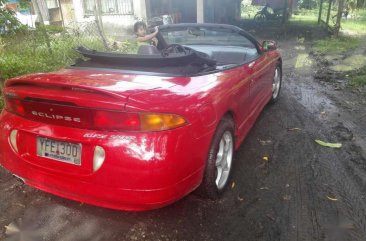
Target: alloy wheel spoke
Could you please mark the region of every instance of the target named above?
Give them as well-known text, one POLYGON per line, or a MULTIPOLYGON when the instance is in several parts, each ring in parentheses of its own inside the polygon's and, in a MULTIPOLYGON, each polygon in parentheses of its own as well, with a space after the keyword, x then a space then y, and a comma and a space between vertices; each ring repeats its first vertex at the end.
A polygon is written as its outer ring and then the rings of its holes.
POLYGON ((215 181, 217 186, 219 189, 223 188, 226 183, 229 176, 229 174, 231 166, 233 147, 233 143, 232 136, 230 132, 225 132, 221 138, 218 150, 216 161, 217 176, 215 181))
POLYGON ((220 165, 217 169, 217 172, 216 185, 220 185, 219 184, 222 178, 223 171, 221 166, 220 165))
POLYGON ((216 166, 221 166, 221 163, 224 157, 224 144, 223 140, 221 140, 219 146, 219 148, 216 159, 216 166))

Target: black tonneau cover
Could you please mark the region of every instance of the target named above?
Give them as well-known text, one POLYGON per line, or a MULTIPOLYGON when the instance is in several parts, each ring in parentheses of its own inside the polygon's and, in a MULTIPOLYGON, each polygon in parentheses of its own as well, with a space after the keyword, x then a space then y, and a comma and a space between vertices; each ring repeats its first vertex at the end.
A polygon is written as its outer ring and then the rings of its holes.
POLYGON ((164 57, 160 55, 147 55, 127 54, 104 52, 100 52, 83 47, 79 47, 75 50, 81 54, 85 57, 90 59, 90 62, 93 62, 105 65, 111 65, 117 67, 142 67, 140 68, 149 67, 175 67, 187 65, 206 65, 213 66, 217 63, 213 60, 210 60, 198 53, 194 51, 190 51, 185 55, 180 55, 176 54, 171 56, 164 57))

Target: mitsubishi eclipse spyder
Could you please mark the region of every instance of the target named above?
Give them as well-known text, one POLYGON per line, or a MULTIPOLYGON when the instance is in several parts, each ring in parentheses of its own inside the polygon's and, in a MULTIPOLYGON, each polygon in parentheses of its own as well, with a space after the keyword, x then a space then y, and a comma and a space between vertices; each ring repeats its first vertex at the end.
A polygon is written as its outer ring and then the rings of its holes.
POLYGON ((207 198, 218 199, 228 184, 233 165, 233 156, 266 105, 278 101, 282 79, 282 61, 275 42, 270 40, 260 43, 251 35, 238 27, 216 24, 174 24, 161 26, 158 36, 158 46, 141 45, 136 54, 126 54, 98 51, 82 47, 76 49, 84 58, 73 65, 56 72, 26 75, 7 80, 3 89, 5 104, 0 116, 0 164, 30 186, 62 197, 103 207, 124 210, 146 210, 160 208, 176 201, 194 191, 207 198))

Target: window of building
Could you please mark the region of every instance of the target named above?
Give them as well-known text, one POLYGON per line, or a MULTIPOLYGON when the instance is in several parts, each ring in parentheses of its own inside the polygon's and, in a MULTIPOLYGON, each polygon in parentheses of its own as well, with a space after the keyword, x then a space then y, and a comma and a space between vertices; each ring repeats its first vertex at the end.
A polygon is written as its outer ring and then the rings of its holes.
MULTIPOLYGON (((118 15, 116 14, 125 15, 132 15, 134 14, 133 7, 133 0, 102 0, 104 1, 100 1, 101 13, 104 15, 118 15)), ((94 15, 95 3, 96 5, 97 0, 83 0, 84 14, 85 15, 94 15)))
POLYGON ((58 1, 56 0, 46 0, 46 2, 48 9, 56 8, 60 7, 58 5, 58 1))

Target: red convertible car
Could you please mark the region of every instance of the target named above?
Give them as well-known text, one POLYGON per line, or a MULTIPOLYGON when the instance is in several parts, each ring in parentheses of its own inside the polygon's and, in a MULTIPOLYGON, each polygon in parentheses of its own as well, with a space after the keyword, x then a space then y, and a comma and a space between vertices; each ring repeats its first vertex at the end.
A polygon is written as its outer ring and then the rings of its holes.
POLYGON ((27 75, 7 80, 3 90, 5 107, 0 116, 0 164, 29 185, 53 194, 74 200, 109 208, 127 210, 146 210, 162 207, 180 199, 194 190, 209 198, 218 198, 227 186, 232 166, 234 150, 238 148, 264 107, 270 102, 275 102, 279 97, 282 75, 282 61, 274 41, 265 41, 261 44, 249 34, 241 29, 230 25, 204 24, 179 24, 162 26, 158 36, 159 42, 158 46, 141 45, 137 54, 122 54, 96 51, 81 47, 76 50, 85 57, 74 65, 53 73, 27 75))

